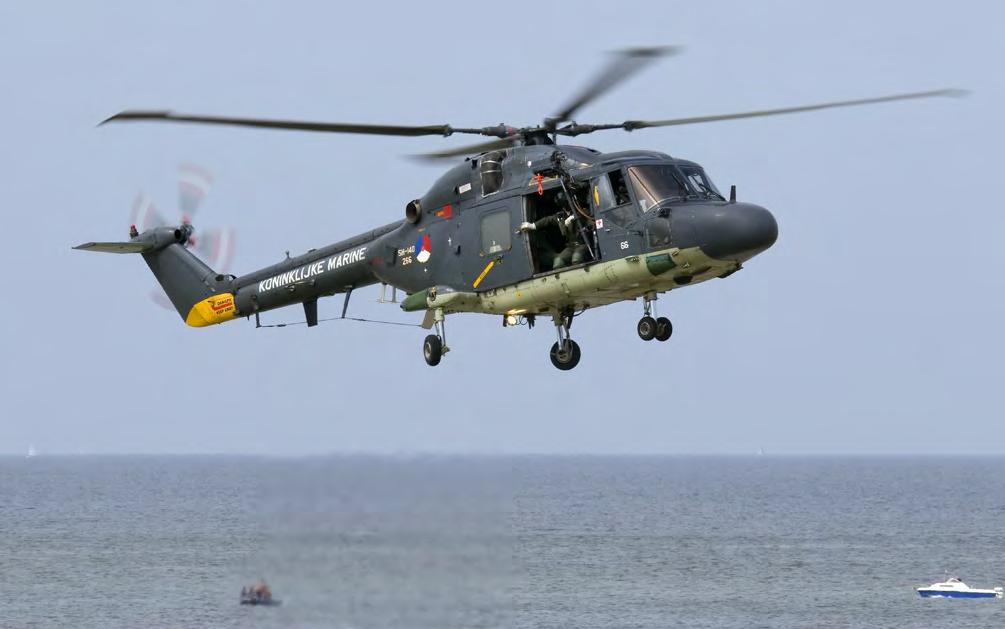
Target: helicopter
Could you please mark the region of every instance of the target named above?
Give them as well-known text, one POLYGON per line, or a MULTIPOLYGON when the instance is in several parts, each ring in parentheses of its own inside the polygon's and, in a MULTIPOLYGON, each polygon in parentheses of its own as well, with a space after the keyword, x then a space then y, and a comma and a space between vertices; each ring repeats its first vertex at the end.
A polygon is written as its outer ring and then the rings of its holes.
POLYGON ((252 315, 260 327, 259 313, 301 303, 307 327, 318 325, 318 298, 344 293, 343 319, 353 290, 378 283, 406 293, 399 306, 406 312, 424 313, 423 358, 435 367, 447 352, 445 316, 458 313, 481 313, 501 317, 503 326, 534 325, 538 317, 551 318, 557 338, 548 355, 559 370, 572 370, 581 360, 581 346, 569 335, 574 319, 588 310, 627 300, 643 300, 637 332, 642 341, 669 341, 674 329, 669 318, 657 315, 655 304, 660 294, 711 280, 728 278, 777 241, 778 224, 767 208, 737 200, 735 185, 724 197, 700 164, 662 152, 638 150, 609 153, 557 141, 605 130, 632 131, 963 94, 962 90, 946 89, 727 114, 660 120, 631 120, 608 124, 583 124, 574 120, 580 110, 658 59, 679 53, 679 47, 665 46, 617 50, 599 73, 554 114, 535 126, 458 128, 447 125, 412 126, 299 121, 182 114, 169 111, 126 110, 100 122, 152 121, 336 133, 400 136, 480 135, 493 139, 423 155, 430 159, 464 159, 445 172, 423 195, 406 202, 403 217, 380 227, 240 276, 215 272, 185 246, 194 236, 190 222, 139 231, 132 225, 128 241, 83 243, 73 249, 141 255, 186 324, 201 328, 252 315))

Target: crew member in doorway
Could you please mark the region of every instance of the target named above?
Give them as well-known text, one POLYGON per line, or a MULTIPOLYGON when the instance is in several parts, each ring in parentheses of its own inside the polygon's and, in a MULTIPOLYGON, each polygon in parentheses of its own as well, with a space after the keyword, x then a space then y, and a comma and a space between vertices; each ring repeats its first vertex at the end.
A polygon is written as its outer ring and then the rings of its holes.
POLYGON ((566 208, 553 214, 544 217, 534 222, 524 222, 519 226, 519 231, 526 232, 547 228, 555 228, 559 230, 565 242, 565 247, 560 251, 554 254, 552 270, 584 262, 587 258, 589 250, 583 239, 583 233, 574 213, 566 208))

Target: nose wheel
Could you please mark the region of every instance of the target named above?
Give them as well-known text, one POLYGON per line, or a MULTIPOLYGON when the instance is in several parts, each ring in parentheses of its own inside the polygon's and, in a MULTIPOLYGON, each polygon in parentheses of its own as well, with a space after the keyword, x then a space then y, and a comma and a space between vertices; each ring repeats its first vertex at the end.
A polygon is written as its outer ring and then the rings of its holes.
POLYGON ((570 370, 577 366, 581 357, 581 351, 579 345, 569 337, 569 331, 573 317, 572 313, 564 313, 554 317, 558 341, 554 343, 550 351, 550 358, 553 365, 560 370, 570 370))
POLYGON ((637 332, 640 338, 645 341, 649 341, 655 339, 661 342, 665 342, 672 336, 673 328, 671 321, 665 317, 653 318, 654 309, 653 304, 656 298, 655 295, 648 295, 644 297, 644 315, 639 321, 637 325, 637 332))
POLYGON ((665 317, 660 317, 656 319, 656 329, 655 338, 657 341, 664 342, 668 340, 672 336, 673 328, 671 321, 665 317))
POLYGON ((656 336, 657 328, 657 321, 651 315, 644 315, 639 321, 637 325, 637 332, 640 338, 645 341, 653 340, 656 336))

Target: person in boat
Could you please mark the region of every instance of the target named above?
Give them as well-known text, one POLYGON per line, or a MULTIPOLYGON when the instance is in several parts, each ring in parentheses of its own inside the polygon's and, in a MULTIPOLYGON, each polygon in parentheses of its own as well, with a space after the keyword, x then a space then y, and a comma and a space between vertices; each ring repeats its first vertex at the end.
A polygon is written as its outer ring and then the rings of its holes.
POLYGON ((256 583, 253 589, 256 598, 259 602, 271 600, 272 596, 269 586, 265 583, 263 579, 259 579, 258 583, 256 583))

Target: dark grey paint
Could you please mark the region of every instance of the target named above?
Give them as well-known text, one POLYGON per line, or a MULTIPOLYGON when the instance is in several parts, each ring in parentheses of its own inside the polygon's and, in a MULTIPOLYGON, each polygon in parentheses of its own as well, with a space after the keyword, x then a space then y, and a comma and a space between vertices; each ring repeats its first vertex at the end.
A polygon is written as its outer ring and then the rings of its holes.
MULTIPOLYGON (((607 154, 576 146, 531 145, 508 148, 503 164, 503 183, 497 192, 483 198, 478 157, 470 158, 445 172, 419 200, 421 216, 415 224, 401 220, 236 278, 219 276, 173 239, 171 230, 146 232, 133 241, 156 243, 157 250, 142 254, 183 319, 195 303, 215 293, 234 292, 238 315, 245 316, 383 281, 410 294, 436 285, 469 292, 475 279, 491 259, 497 262, 477 290, 489 290, 528 279, 533 273, 526 236, 513 234, 511 249, 487 257, 481 251, 481 218, 493 211, 507 212, 513 229, 525 218, 524 197, 538 193, 531 181, 535 173, 551 167, 554 151, 561 151, 574 181, 587 185, 599 175, 638 164, 672 163, 682 165, 697 165, 652 151, 630 151, 607 154), (259 282, 365 245, 365 260, 260 293, 259 282), (417 261, 417 241, 428 234, 433 250, 427 263, 417 261)), ((638 215, 634 222, 620 226, 606 222, 598 234, 600 260, 609 260, 638 255, 651 248, 644 235, 649 221, 669 222, 672 247, 701 247, 707 255, 719 259, 740 262, 771 246, 777 236, 777 225, 768 210, 748 203, 691 201, 665 204, 638 215)), ((548 189, 561 185, 555 180, 542 184, 548 189)))

